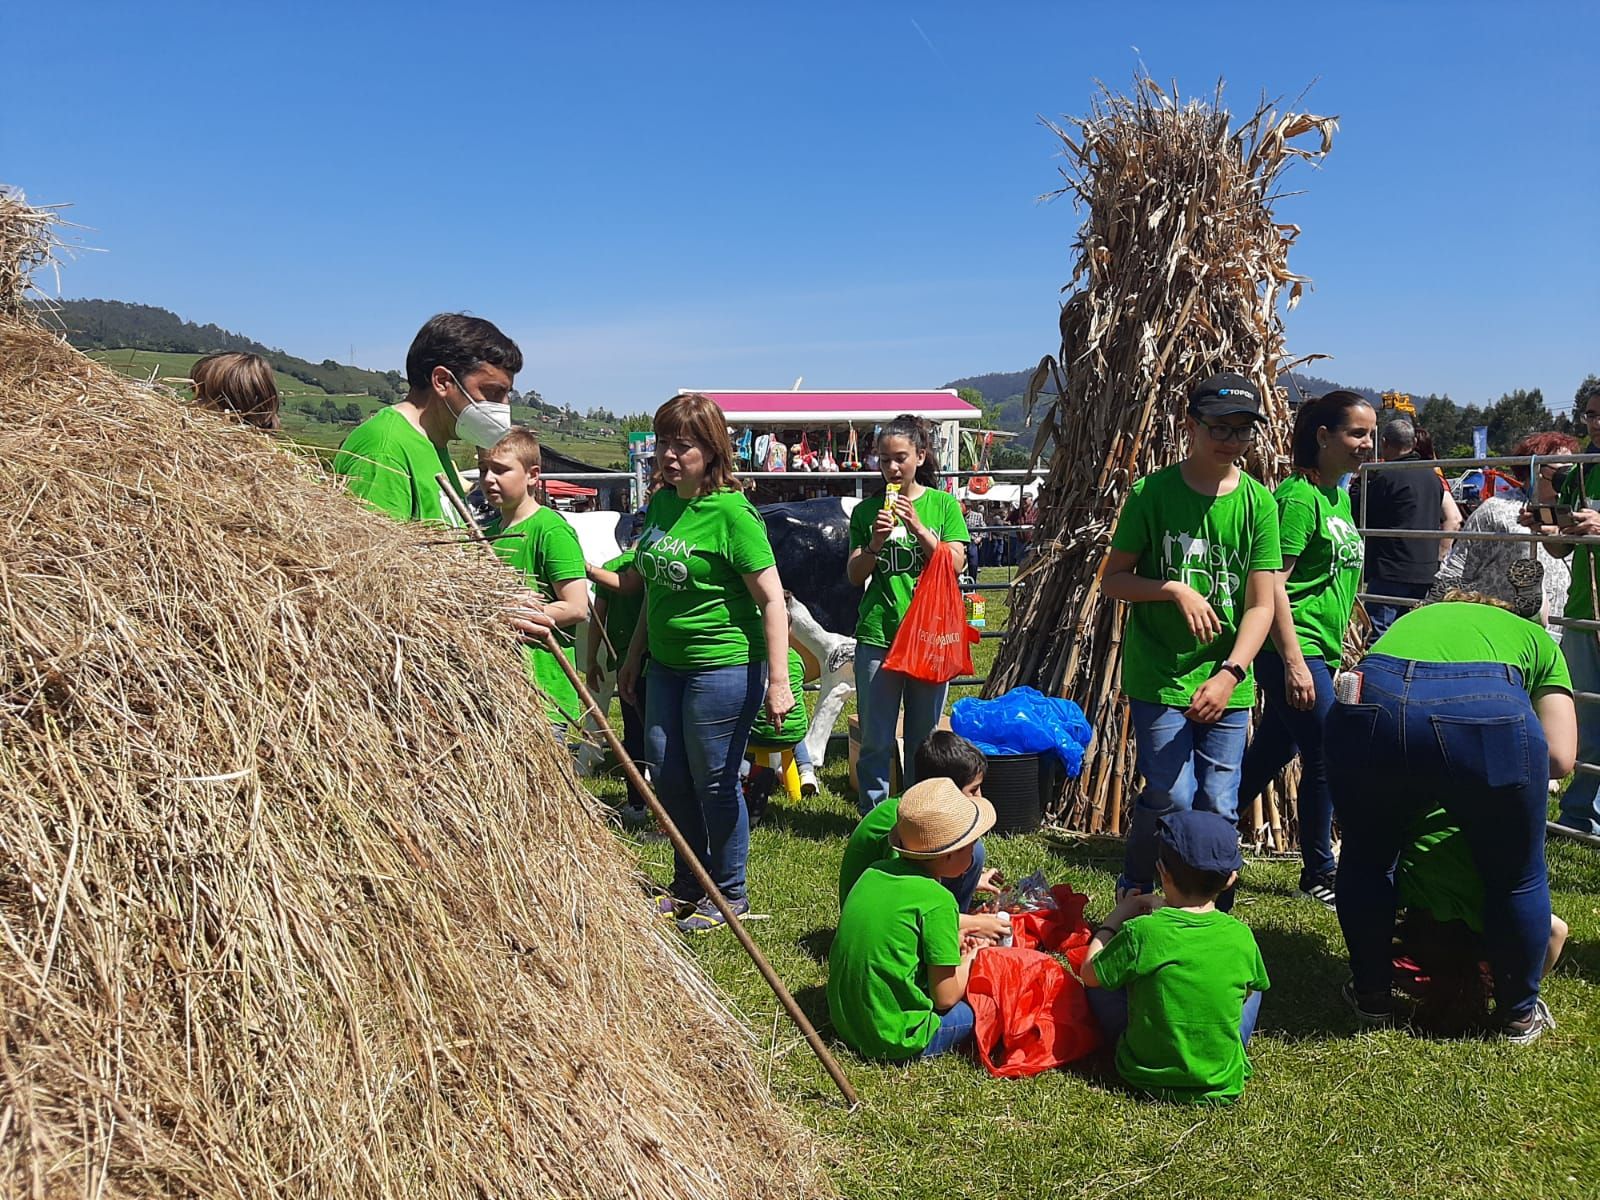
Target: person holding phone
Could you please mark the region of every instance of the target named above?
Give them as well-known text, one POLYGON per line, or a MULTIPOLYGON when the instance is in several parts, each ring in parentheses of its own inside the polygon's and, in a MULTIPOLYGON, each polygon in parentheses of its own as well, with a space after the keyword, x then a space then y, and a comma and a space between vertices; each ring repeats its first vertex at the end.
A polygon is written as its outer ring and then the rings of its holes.
MULTIPOLYGON (((1455 587, 1468 591, 1488 591, 1492 582, 1503 578, 1510 561, 1535 557, 1544 566, 1544 593, 1546 613, 1560 614, 1565 609, 1571 578, 1570 565, 1562 558, 1554 556, 1544 546, 1533 543, 1458 538, 1442 564, 1434 588, 1436 595, 1455 587)), ((1537 523, 1557 527, 1571 521, 1571 509, 1559 502, 1559 488, 1571 468, 1557 458, 1539 462, 1531 479, 1526 464, 1498 469, 1519 487, 1528 504, 1510 496, 1496 495, 1484 500, 1463 526, 1464 532, 1526 533, 1528 526, 1522 517, 1531 512, 1537 523)), ((1570 435, 1554 431, 1528 434, 1511 449, 1512 456, 1558 456, 1577 452, 1578 441, 1570 435)), ((1562 629, 1552 625, 1548 631, 1558 642, 1562 640, 1562 629)))

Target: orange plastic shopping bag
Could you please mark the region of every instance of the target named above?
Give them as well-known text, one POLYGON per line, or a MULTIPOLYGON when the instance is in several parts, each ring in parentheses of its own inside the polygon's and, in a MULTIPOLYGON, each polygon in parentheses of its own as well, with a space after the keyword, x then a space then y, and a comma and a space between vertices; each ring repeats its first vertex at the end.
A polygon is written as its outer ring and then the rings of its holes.
POLYGON ((896 671, 924 682, 938 684, 972 672, 970 645, 979 640, 979 632, 968 625, 951 543, 940 543, 923 569, 908 609, 883 664, 884 669, 896 671))

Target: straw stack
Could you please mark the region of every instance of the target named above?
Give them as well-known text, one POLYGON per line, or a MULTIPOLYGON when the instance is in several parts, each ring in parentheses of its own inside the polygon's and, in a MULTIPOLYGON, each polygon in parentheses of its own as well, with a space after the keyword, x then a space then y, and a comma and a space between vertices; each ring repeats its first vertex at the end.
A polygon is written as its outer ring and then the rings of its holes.
MULTIPOLYGON (((39 1197, 804 1197, 830 1194, 811 1145, 772 1100, 752 1059, 752 1041, 647 908, 627 858, 576 779, 523 678, 513 637, 494 616, 508 578, 473 550, 418 545, 430 534, 359 510, 338 488, 265 437, 105 370, 21 317, 15 294, 0 324, 0 712, 0 1009, 0 1195, 39 1197)), ((15 202, 0 211, 0 240, 21 264, 44 232, 15 202)))
MULTIPOLYGON (((1065 149, 1067 186, 1055 195, 1071 195, 1088 213, 1077 238, 1075 267, 1060 319, 1062 349, 1041 362, 1030 383, 1029 399, 1051 395, 1034 450, 1054 446, 1050 472, 1041 492, 1034 557, 1018 578, 1008 630, 986 688, 992 696, 1024 682, 1080 702, 1098 735, 1084 770, 1059 799, 1058 813, 1072 829, 1119 833, 1131 796, 1134 752, 1119 686, 1123 612, 1100 594, 1099 579, 1117 513, 1133 480, 1179 460, 1185 397, 1189 385, 1219 370, 1238 370, 1262 389, 1272 426, 1248 466, 1271 487, 1288 462, 1289 410, 1274 383, 1288 366, 1278 303, 1296 304, 1306 281, 1287 268, 1288 250, 1299 230, 1273 217, 1274 188, 1283 169, 1296 159, 1320 159, 1330 148, 1335 119, 1262 108, 1235 130, 1217 92, 1213 100, 1184 102, 1142 78, 1131 97, 1102 92, 1089 116, 1055 129, 1065 149), (1294 144, 1308 133, 1320 139, 1314 150, 1294 144)), ((1285 814, 1265 811, 1256 818, 1257 832, 1284 834, 1285 814)))

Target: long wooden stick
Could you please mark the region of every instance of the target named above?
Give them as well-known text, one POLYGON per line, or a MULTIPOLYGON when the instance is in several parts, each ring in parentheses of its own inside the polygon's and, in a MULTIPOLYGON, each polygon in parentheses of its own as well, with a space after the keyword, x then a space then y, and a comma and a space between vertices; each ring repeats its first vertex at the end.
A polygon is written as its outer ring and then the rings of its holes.
MULTIPOLYGON (((594 699, 575 666, 551 634, 549 638, 554 655, 583 702, 586 714, 611 749, 629 782, 645 802, 681 859, 688 864, 699 886, 717 908, 851 1108, 859 1105, 859 1098, 834 1056, 755 942, 662 805, 594 699)), ((472 518, 469 511, 442 471, 435 479, 463 521, 473 540, 498 561, 492 546, 472 518)))

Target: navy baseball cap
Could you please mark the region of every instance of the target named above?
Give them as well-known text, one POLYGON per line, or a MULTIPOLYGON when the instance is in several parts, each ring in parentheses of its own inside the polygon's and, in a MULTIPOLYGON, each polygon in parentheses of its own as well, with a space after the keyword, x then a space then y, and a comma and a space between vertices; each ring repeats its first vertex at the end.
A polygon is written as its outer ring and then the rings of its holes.
POLYGON ((1190 412, 1199 417, 1214 418, 1238 414, 1247 415, 1258 421, 1265 422, 1259 390, 1247 379, 1238 373, 1226 372, 1209 377, 1198 384, 1191 390, 1188 405, 1190 412))
POLYGON ((1157 835, 1159 844, 1170 847, 1185 864, 1196 870, 1226 872, 1240 870, 1243 863, 1237 828, 1234 823, 1217 813, 1180 810, 1166 814, 1161 820, 1157 835))

